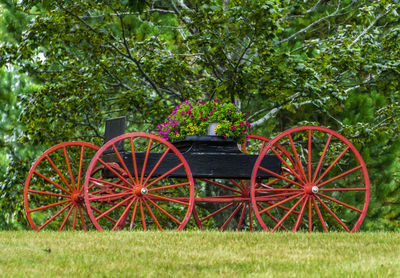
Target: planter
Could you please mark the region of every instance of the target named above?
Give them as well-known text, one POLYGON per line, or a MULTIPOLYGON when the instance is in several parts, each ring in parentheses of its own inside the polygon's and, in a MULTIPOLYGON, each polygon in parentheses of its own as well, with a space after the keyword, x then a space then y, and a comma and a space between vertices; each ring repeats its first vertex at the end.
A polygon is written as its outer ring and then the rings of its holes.
POLYGON ((181 153, 241 153, 235 140, 228 138, 226 139, 220 136, 197 136, 191 135, 186 137, 184 140, 176 141, 172 143, 181 153))

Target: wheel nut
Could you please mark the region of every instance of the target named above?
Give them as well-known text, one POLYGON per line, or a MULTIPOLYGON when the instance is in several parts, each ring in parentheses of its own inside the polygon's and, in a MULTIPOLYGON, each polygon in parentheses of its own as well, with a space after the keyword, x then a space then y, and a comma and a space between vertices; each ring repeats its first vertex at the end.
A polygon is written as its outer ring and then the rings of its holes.
POLYGON ((141 193, 142 195, 146 195, 148 193, 148 189, 144 187, 144 188, 141 189, 141 193))

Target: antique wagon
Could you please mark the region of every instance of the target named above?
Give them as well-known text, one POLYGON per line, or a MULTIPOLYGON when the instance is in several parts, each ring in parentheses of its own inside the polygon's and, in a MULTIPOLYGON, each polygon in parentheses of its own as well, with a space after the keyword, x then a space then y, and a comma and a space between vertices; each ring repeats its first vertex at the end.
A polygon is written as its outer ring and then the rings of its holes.
POLYGON ((34 230, 51 229, 70 230, 95 228, 99 230, 130 230, 169 229, 182 230, 186 225, 191 229, 247 230, 323 231, 340 230, 354 232, 360 227, 368 207, 370 187, 367 169, 359 153, 350 141, 328 128, 310 126, 298 127, 287 130, 271 140, 260 135, 251 135, 248 143, 239 147, 234 141, 216 136, 188 136, 185 140, 172 143, 152 134, 144 133, 125 133, 125 117, 106 121, 104 144, 101 148, 85 142, 65 142, 48 149, 34 163, 27 177, 24 190, 24 203, 27 219, 34 230))

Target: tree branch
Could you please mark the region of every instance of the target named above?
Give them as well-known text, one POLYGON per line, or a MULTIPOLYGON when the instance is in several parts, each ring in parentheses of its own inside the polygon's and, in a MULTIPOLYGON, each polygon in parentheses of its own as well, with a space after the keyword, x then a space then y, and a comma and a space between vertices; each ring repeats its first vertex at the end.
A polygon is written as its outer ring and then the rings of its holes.
POLYGON ((328 19, 332 17, 342 15, 342 11, 343 13, 344 11, 355 3, 357 2, 357 0, 353 0, 350 4, 345 7, 341 9, 340 8, 340 1, 339 1, 337 9, 332 13, 326 16, 315 21, 306 27, 298 31, 287 38, 282 40, 277 43, 277 45, 279 45, 290 40, 294 38, 300 34, 308 31, 309 29, 323 21, 328 19))
POLYGON ((376 17, 366 29, 358 36, 356 38, 348 47, 349 50, 360 38, 361 38, 376 24, 378 20, 385 16, 388 12, 387 10, 386 12, 381 14, 376 17))

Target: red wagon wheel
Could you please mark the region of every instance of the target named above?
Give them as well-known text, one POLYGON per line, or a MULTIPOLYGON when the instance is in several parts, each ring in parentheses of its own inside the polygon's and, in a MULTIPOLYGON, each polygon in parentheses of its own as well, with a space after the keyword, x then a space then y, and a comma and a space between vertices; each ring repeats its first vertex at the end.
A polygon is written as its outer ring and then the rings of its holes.
POLYGON ((274 231, 282 229, 296 231, 300 230, 317 231, 343 230, 354 233, 360 226, 366 214, 369 201, 370 187, 369 178, 365 164, 356 148, 345 138, 336 132, 326 128, 311 126, 292 128, 282 133, 270 142, 260 155, 254 167, 251 182, 251 195, 254 212, 261 226, 266 230, 274 231), (278 173, 274 173, 260 166, 261 161, 265 155, 277 155, 281 162, 283 167, 287 167, 289 176, 278 173), (279 181, 266 187, 260 187, 257 178, 261 172, 266 172, 274 176, 279 181), (285 148, 295 162, 289 162, 281 157, 274 145, 277 144, 285 148), (264 202, 267 197, 270 202, 264 202))
POLYGON ((86 214, 86 210, 83 203, 83 191, 84 175, 91 159, 95 153, 99 149, 97 146, 83 142, 65 142, 57 145, 47 150, 35 161, 30 170, 25 183, 24 192, 24 202, 25 212, 29 223, 34 230, 51 229, 65 230, 66 229, 82 229, 86 230, 90 224, 90 221, 86 214))
POLYGON ((106 143, 95 155, 91 162, 87 171, 84 188, 85 200, 89 216, 97 230, 118 230, 125 229, 129 230, 168 229, 182 230, 190 217, 194 204, 194 183, 190 169, 184 157, 172 144, 157 136, 145 133, 129 133, 115 138, 106 143), (93 172, 97 167, 103 167, 103 171, 93 172))
MULTIPOLYGON (((223 230, 247 230, 252 231, 257 228, 256 224, 256 220, 253 213, 250 200, 250 181, 243 179, 196 179, 197 198, 195 198, 196 206, 193 213, 196 223, 200 229, 209 228, 223 230)), ((259 154, 267 145, 270 139, 266 137, 258 135, 251 135, 247 143, 242 145, 242 152, 249 154, 259 154)), ((279 146, 278 147, 284 154, 287 151, 283 148, 279 146)))

